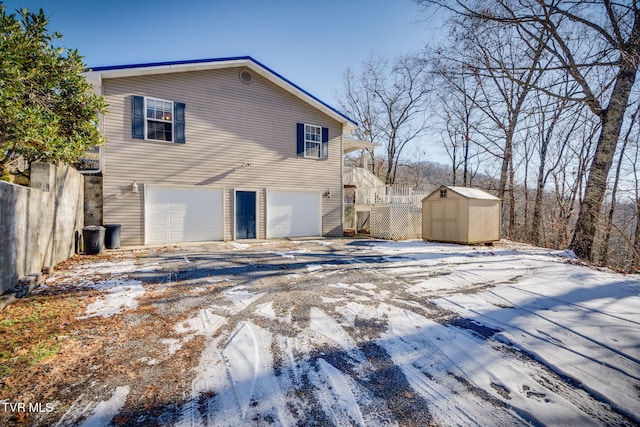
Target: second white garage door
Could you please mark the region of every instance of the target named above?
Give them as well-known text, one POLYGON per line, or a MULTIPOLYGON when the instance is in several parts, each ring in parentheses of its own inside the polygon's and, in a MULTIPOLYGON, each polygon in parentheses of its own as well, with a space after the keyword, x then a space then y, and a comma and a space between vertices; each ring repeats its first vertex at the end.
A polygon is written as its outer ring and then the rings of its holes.
POLYGON ((318 236, 322 235, 322 221, 321 196, 320 192, 292 191, 267 191, 267 225, 266 230, 267 238, 301 237, 318 236))
POLYGON ((145 186, 145 232, 147 244, 157 244, 181 242, 223 240, 223 191, 218 189, 190 187, 145 186))

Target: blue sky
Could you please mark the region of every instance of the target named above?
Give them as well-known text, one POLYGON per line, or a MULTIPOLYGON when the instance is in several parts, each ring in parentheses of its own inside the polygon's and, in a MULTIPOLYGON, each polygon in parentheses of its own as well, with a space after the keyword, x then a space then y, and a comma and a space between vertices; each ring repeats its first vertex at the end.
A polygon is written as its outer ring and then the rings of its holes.
POLYGON ((323 1, 261 0, 157 0, 153 1, 141 0, 4 0, 8 12, 23 7, 35 10, 42 8, 50 20, 49 30, 61 32, 64 38, 60 44, 64 47, 78 49, 88 66, 99 66, 250 55, 321 99, 335 106, 343 85, 342 74, 348 66, 356 71, 369 54, 393 55, 415 51, 429 43, 440 29, 432 23, 418 21, 421 16, 419 8, 409 0, 327 0, 323 1))

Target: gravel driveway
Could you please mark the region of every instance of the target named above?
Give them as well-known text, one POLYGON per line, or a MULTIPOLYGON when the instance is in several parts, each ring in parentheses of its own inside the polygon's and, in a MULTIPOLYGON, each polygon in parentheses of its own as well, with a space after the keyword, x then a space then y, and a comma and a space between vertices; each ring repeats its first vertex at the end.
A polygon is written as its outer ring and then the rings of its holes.
MULTIPOLYGON (((59 354, 37 367, 38 384, 16 384, 2 396, 4 402, 48 402, 56 410, 27 414, 18 421, 46 425, 301 425, 459 425, 600 424, 631 425, 638 422, 638 362, 634 354, 620 348, 627 375, 620 378, 631 395, 611 396, 545 355, 528 350, 517 334, 471 317, 463 310, 479 308, 479 302, 465 305, 467 299, 524 283, 549 268, 569 268, 630 289, 636 304, 638 278, 625 283, 622 275, 590 269, 561 253, 502 242, 491 248, 404 242, 399 243, 346 239, 217 243, 112 252, 102 256, 76 258, 57 270, 35 295, 78 299, 77 311, 61 338, 59 354)), ((507 313, 515 307, 492 301, 494 312, 507 313)), ((568 332, 563 331, 566 347, 572 347, 568 332)), ((4 411, 4 420, 16 421, 16 417, 4 411)))

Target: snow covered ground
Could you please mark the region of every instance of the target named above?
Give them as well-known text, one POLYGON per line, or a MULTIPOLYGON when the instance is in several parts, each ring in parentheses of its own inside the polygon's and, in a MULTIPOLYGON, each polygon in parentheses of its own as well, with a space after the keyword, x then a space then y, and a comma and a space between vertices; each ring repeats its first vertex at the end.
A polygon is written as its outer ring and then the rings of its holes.
POLYGON ((640 422, 640 277, 584 266, 569 253, 502 242, 493 247, 448 245, 421 242, 354 241, 340 239, 296 242, 259 242, 193 246, 157 252, 135 259, 89 266, 93 274, 103 269, 108 278, 85 285, 105 292, 86 308, 85 318, 133 315, 143 304, 171 328, 156 332, 156 347, 128 342, 126 348, 137 361, 144 361, 145 374, 156 380, 175 373, 163 371, 163 360, 182 358, 195 361, 184 374, 191 386, 166 399, 161 414, 141 411, 137 384, 111 378, 107 385, 111 397, 99 401, 88 394, 77 398, 61 418, 62 424, 98 425, 116 416, 135 414, 134 422, 175 425, 447 425, 632 425, 640 422), (197 354, 188 354, 198 339, 197 354))

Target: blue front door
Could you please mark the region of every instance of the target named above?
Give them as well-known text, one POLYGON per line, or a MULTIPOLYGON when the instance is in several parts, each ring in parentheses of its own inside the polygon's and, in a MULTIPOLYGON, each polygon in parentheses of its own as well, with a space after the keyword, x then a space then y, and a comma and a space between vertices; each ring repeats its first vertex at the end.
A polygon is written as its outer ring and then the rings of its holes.
POLYGON ((256 192, 246 191, 236 191, 235 201, 236 205, 236 239, 256 239, 256 192))

